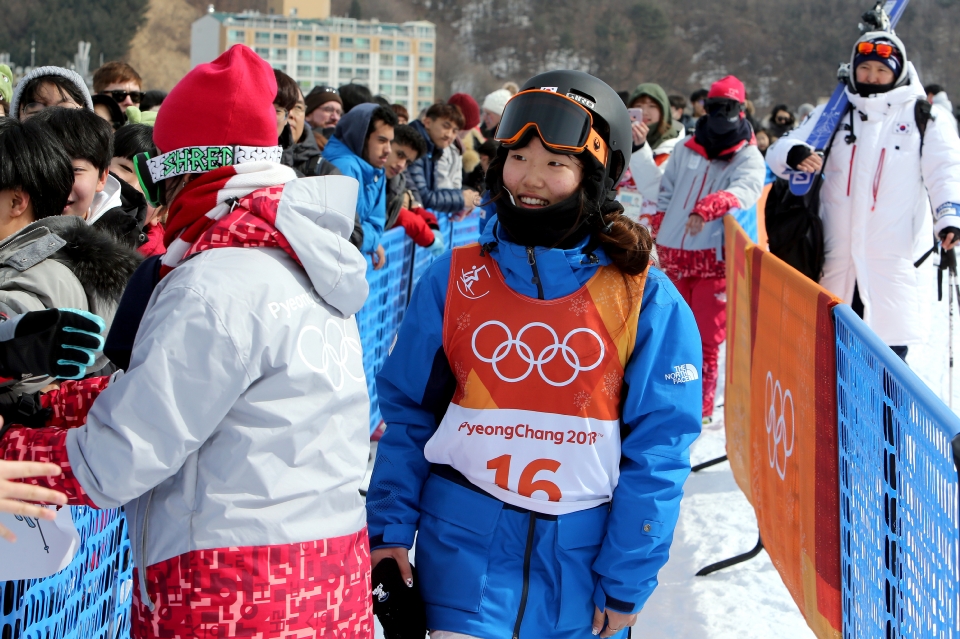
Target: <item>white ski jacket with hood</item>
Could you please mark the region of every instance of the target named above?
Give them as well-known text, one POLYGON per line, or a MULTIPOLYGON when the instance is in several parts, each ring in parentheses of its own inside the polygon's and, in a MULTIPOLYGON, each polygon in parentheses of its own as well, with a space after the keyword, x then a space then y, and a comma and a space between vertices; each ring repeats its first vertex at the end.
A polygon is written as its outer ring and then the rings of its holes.
POLYGON ((365 527, 364 500, 358 492, 369 454, 369 403, 355 314, 368 295, 363 256, 350 242, 359 183, 345 175, 295 179, 284 185, 275 224, 292 246, 303 267, 280 248, 219 248, 199 253, 178 266, 156 286, 139 327, 128 372, 111 383, 92 406, 85 426, 69 431, 66 446, 73 472, 93 502, 100 508, 125 506, 135 564, 144 574, 144 568, 191 551, 218 548, 292 544, 353 534, 365 527))
MULTIPOLYGON (((821 192, 820 213, 824 226, 826 260, 820 284, 849 303, 853 301, 855 284, 864 305, 864 320, 890 346, 912 345, 922 342, 921 277, 930 277, 929 271, 915 268, 913 263, 933 245, 934 231, 959 224, 956 215, 941 218, 935 229, 931 212, 948 203, 960 203, 960 139, 953 124, 935 108, 922 139, 916 123, 915 103, 927 99, 914 67, 908 62, 909 82, 883 94, 865 97, 846 91, 853 108, 854 143, 846 143, 850 114, 842 119, 827 160, 821 192)), ((804 143, 823 110, 822 105, 797 129, 776 142, 767 152, 766 161, 777 176, 787 177, 787 154, 793 146, 804 143)))

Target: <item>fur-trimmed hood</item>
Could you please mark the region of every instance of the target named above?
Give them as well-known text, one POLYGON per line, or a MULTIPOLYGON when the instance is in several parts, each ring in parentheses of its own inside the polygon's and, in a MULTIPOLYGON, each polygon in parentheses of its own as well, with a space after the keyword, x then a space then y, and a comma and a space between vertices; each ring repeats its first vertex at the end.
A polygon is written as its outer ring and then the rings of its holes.
POLYGON ((142 256, 133 249, 122 245, 109 234, 85 223, 82 219, 72 216, 55 216, 38 221, 34 225, 45 227, 67 243, 50 256, 68 267, 78 279, 89 297, 98 301, 118 304, 128 281, 142 260, 142 256))

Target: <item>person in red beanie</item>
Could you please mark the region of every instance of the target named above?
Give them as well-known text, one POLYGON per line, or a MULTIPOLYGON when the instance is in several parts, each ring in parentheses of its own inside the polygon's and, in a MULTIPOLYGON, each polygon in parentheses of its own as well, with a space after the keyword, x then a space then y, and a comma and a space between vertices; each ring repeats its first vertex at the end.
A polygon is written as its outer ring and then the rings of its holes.
POLYGON ((342 175, 296 179, 293 170, 281 165, 273 103, 277 88, 271 67, 248 48, 238 44, 211 63, 197 66, 171 91, 156 122, 154 137, 160 156, 134 159, 147 196, 169 207, 165 256, 149 258, 137 272, 118 312, 138 327, 125 371, 68 394, 72 418, 38 430, 13 426, 0 442, 0 456, 7 460, 53 462, 63 476, 31 479, 31 483, 66 493, 70 503, 105 508, 125 506, 135 570, 131 637, 372 638, 370 565, 363 499, 358 492, 368 457, 368 400, 355 314, 367 296, 364 258, 349 242, 358 191, 357 180, 342 175))
POLYGON ((733 209, 748 209, 756 203, 761 193, 765 175, 764 159, 757 148, 753 131, 745 116, 746 91, 742 82, 733 76, 727 76, 712 85, 705 102, 706 114, 698 120, 694 136, 675 148, 667 164, 661 181, 657 212, 651 220, 661 265, 692 309, 700 331, 703 350, 703 397, 702 412, 704 423, 712 421, 718 372, 719 346, 725 338, 726 319, 725 266, 723 259, 723 217, 733 209))
POLYGON ((462 158, 462 173, 464 177, 474 172, 480 162, 479 147, 487 140, 480 130, 480 107, 474 98, 468 94, 458 93, 450 97, 448 103, 458 106, 463 114, 465 123, 458 133, 458 148, 461 152, 462 158))

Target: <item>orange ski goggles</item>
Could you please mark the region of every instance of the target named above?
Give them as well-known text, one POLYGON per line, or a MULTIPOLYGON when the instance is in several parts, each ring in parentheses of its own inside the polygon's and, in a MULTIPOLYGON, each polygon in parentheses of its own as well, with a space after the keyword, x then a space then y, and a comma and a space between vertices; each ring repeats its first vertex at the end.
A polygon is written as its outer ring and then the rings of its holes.
POLYGON ((895 49, 893 45, 885 43, 862 42, 857 45, 857 52, 862 55, 868 55, 874 53, 883 58, 890 58, 893 54, 895 49))
POLYGON ((589 110, 572 98, 547 90, 526 90, 515 95, 506 104, 494 139, 509 148, 521 141, 531 128, 535 129, 544 146, 554 152, 562 154, 577 154, 588 151, 605 167, 609 156, 609 147, 593 127, 593 116, 589 110))

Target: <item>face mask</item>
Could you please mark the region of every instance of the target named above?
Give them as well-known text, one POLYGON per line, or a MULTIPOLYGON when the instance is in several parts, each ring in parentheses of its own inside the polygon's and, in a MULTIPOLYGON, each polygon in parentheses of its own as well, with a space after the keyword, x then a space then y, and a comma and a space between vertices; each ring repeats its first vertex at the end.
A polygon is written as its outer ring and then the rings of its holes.
POLYGON ((513 241, 522 246, 540 246, 550 248, 571 248, 583 240, 590 232, 585 211, 581 219, 581 198, 579 192, 563 201, 543 208, 531 209, 517 207, 511 194, 504 188, 504 196, 496 202, 498 219, 513 241))
POLYGON ((740 118, 738 114, 731 118, 727 117, 726 113, 720 112, 708 115, 707 124, 709 131, 715 135, 725 135, 737 130, 740 124, 740 118))
POLYGON ((891 91, 895 86, 896 82, 883 85, 869 84, 863 84, 855 81, 855 84, 856 93, 861 97, 867 98, 873 95, 881 94, 891 91))

